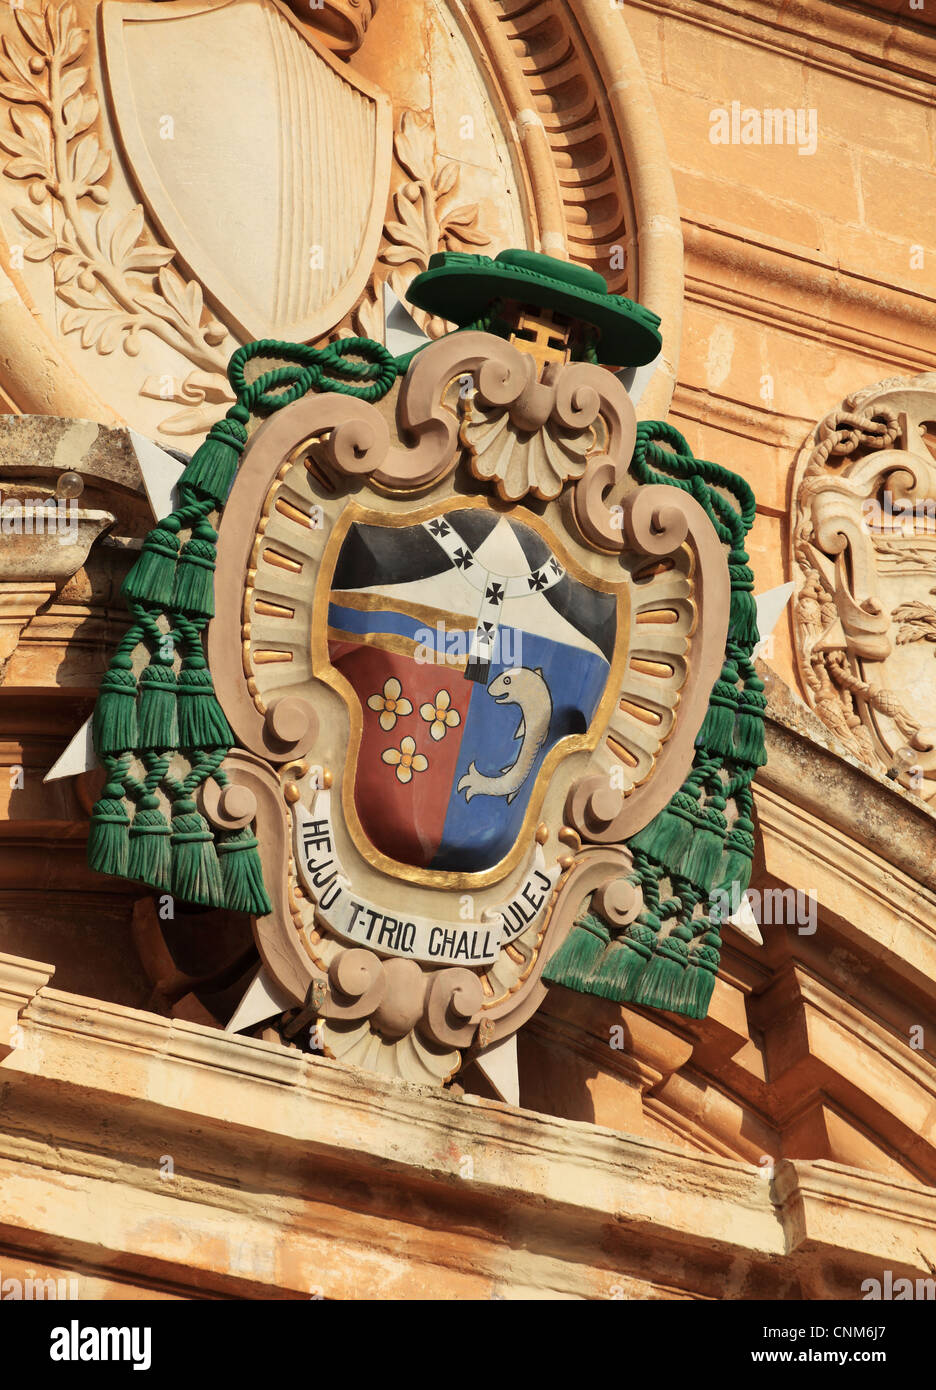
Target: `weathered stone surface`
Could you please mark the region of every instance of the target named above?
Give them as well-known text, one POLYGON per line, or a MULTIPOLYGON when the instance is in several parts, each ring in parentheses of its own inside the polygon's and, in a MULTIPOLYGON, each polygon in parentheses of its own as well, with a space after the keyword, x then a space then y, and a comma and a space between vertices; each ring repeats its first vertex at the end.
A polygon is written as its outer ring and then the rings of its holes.
MULTIPOLYGON (((167 1292, 298 1298, 553 1298, 678 1297, 709 1290, 721 1297, 858 1297, 861 1280, 882 1261, 899 1275, 920 1276, 935 1252, 936 1197, 922 1186, 829 1163, 783 1161, 772 1174, 755 1165, 618 1134, 599 1126, 556 1120, 466 1096, 461 1100, 265 1044, 102 1004, 94 1007, 47 986, 22 1008, 18 1043, 3 1065, 4 1134, 0 1139, 0 1230, 53 1248, 84 1289, 86 1267, 114 1269, 114 1289, 157 1280, 167 1292), (244 1181, 244 1173, 263 1167, 263 1186, 244 1181), (134 1220, 124 1219, 124 1199, 133 1200, 134 1220)), ((2 978, 22 994, 23 966, 2 957, 2 978)))

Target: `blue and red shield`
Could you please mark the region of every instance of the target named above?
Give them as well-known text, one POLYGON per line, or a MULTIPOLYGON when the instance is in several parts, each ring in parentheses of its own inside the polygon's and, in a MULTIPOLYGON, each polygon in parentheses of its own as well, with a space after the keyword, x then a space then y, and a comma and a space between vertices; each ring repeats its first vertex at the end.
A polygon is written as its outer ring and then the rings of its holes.
POLYGON ((466 506, 404 528, 353 522, 340 548, 328 606, 328 650, 332 665, 351 685, 361 705, 363 724, 355 780, 355 804, 362 827, 377 850, 400 863, 437 870, 483 871, 499 862, 516 842, 542 763, 561 739, 586 732, 605 693, 617 632, 617 598, 573 577, 534 527, 482 508, 466 506))

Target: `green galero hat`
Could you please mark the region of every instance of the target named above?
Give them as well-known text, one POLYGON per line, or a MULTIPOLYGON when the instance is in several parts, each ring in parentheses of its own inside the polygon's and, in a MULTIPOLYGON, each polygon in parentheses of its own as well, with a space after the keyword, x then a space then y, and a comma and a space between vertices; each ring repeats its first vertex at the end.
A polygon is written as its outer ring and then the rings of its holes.
POLYGON ((463 327, 478 321, 495 301, 516 300, 528 305, 555 310, 579 322, 591 325, 601 334, 597 350, 598 361, 610 366, 637 367, 651 362, 661 350, 660 317, 634 301, 609 292, 604 278, 594 270, 544 254, 518 249, 501 251, 495 258, 465 253, 445 252, 432 255, 428 268, 411 282, 406 296, 416 307, 463 327))

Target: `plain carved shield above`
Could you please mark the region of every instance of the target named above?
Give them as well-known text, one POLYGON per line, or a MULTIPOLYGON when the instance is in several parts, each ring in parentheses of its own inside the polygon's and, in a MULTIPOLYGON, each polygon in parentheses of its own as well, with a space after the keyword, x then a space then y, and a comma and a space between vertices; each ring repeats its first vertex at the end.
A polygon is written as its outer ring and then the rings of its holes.
POLYGON ((246 339, 285 334, 297 340, 314 339, 340 320, 360 298, 377 254, 390 175, 392 133, 389 97, 318 43, 314 33, 274 0, 235 0, 143 6, 108 1, 102 5, 103 45, 117 131, 136 187, 152 219, 184 265, 246 339), (232 142, 239 157, 230 159, 232 142))
MULTIPOLYGON (((679 349, 683 272, 678 210, 661 132, 622 10, 600 0, 538 6, 533 46, 529 6, 507 6, 494 23, 488 6, 407 0, 31 0, 0 6, 0 303, 0 393, 15 411, 127 424, 149 438, 191 453, 233 401, 226 366, 240 344, 262 337, 323 343, 332 335, 385 340, 385 313, 438 253, 540 247, 594 266, 614 292, 644 300, 664 319, 668 342, 640 400, 648 419, 666 411, 679 349), (38 356, 48 367, 39 374, 17 368, 38 356)), ((544 436, 503 483, 511 497, 529 470, 547 477, 563 462, 568 440, 544 436)), ((489 472, 505 439, 483 412, 465 423, 489 472)), ((412 308, 420 329, 435 340, 447 330, 435 311, 412 308)))

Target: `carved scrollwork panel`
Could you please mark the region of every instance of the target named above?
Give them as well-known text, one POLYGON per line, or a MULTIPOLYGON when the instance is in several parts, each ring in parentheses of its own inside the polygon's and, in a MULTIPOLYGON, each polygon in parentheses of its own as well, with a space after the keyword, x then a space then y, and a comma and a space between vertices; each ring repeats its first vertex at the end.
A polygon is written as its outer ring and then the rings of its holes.
POLYGON ((925 374, 917 377, 888 379, 849 397, 817 427, 813 443, 804 449, 795 486, 792 558, 798 589, 795 611, 796 653, 807 699, 847 749, 873 766, 897 773, 904 786, 929 799, 936 791, 935 724, 930 644, 936 637, 936 612, 932 596, 936 589, 936 376, 925 374))

